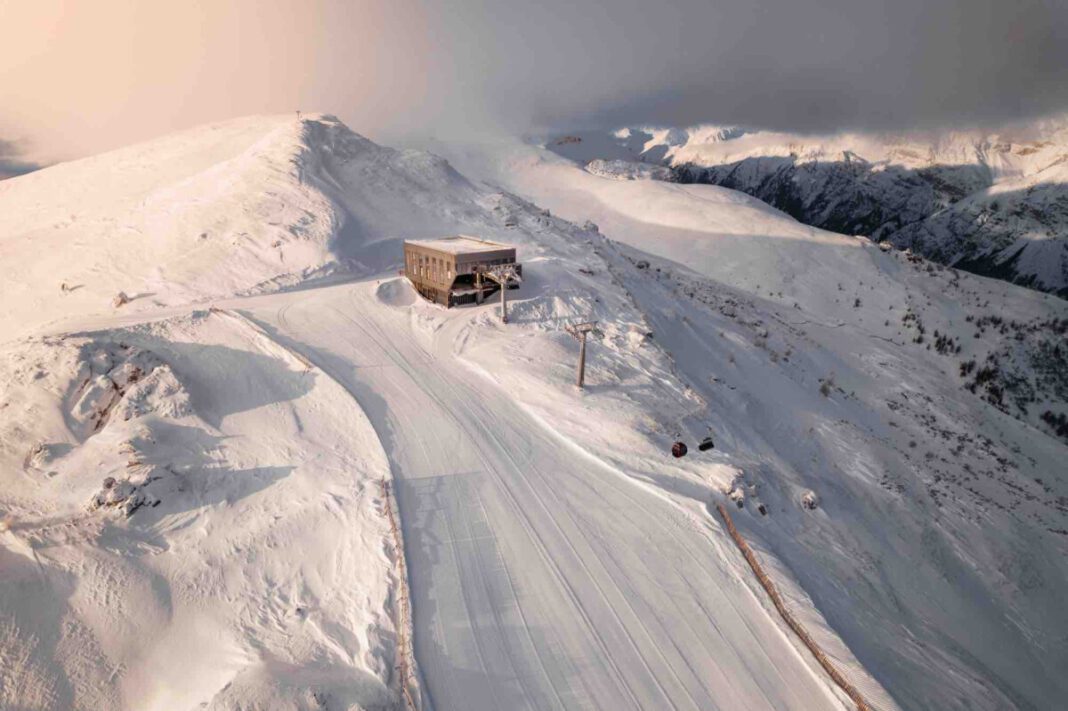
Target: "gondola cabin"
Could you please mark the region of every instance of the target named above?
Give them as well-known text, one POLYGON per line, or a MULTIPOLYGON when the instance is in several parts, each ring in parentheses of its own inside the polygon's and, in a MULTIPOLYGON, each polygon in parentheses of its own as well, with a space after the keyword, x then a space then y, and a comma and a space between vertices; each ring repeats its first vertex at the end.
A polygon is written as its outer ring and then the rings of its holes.
MULTIPOLYGON (((428 240, 405 240, 404 245, 404 274, 421 296, 447 307, 468 303, 478 303, 499 290, 498 284, 482 275, 492 267, 507 264, 515 265, 516 272, 521 275, 521 265, 516 263, 516 247, 464 235, 428 240)), ((511 284, 508 288, 518 288, 518 284, 511 284)))

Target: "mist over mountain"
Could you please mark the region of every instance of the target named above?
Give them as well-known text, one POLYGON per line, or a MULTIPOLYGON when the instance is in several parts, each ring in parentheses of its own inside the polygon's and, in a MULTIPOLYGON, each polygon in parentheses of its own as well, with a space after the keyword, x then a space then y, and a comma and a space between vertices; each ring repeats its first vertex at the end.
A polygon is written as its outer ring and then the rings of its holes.
POLYGON ((1053 0, 957 0, 868 3, 845 0, 750 0, 642 2, 636 0, 546 1, 533 4, 399 0, 238 2, 201 5, 177 3, 133 7, 111 0, 90 5, 50 0, 7 4, 0 32, 0 136, 27 138, 42 161, 79 157, 206 122, 255 113, 281 113, 326 106, 365 134, 394 142, 426 137, 456 138, 635 124, 686 125, 715 122, 802 133, 934 129, 996 125, 1013 120, 1029 120, 1067 109, 1068 9, 1053 0))
POLYGON ((0 180, 31 172, 42 166, 24 159, 19 144, 0 138, 0 180))

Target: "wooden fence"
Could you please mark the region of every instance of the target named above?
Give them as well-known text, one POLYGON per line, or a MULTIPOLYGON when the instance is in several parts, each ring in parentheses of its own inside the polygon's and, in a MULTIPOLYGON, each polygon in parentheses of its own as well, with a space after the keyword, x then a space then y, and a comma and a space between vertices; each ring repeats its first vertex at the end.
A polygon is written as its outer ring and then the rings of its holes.
POLYGON ((380 481, 386 514, 393 537, 398 570, 399 586, 399 618, 396 622, 397 636, 397 665, 400 689, 409 711, 418 711, 419 707, 411 692, 413 681, 412 677, 413 655, 409 634, 412 629, 412 622, 408 584, 408 577, 404 552, 403 540, 396 518, 389 483, 385 478, 380 481))
POLYGON ((760 583, 767 593, 776 609, 784 620, 835 683, 857 706, 858 711, 872 711, 872 708, 857 690, 832 663, 816 642, 789 610, 773 582, 766 573, 748 544, 735 527, 728 511, 722 504, 717 503, 716 507, 727 528, 730 535, 742 553, 760 583))

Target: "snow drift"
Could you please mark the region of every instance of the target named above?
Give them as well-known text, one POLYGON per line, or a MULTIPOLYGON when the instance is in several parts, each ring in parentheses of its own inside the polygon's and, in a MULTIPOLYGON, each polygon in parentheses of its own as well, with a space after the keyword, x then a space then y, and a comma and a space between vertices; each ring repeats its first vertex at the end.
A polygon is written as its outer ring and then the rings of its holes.
POLYGON ((2 356, 4 416, 0 421, 0 451, 4 472, 3 578, 0 582, 0 652, 7 661, 0 676, 0 704, 5 708, 64 709, 281 708, 380 707, 391 702, 396 637, 394 551, 381 509, 378 481, 390 473, 381 448, 360 410, 341 388, 226 314, 202 312, 149 326, 57 339, 37 339, 7 346, 2 356))

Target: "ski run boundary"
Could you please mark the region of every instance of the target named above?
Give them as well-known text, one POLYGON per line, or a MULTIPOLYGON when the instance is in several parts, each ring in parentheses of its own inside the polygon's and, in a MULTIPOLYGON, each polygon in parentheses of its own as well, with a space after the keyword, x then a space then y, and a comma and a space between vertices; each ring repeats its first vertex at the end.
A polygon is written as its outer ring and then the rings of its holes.
POLYGON ((420 711, 412 695, 410 689, 412 685, 410 660, 412 653, 408 632, 412 627, 412 623, 403 540, 394 512, 393 499, 391 495, 389 483, 385 478, 380 481, 385 511, 393 537, 399 582, 399 618, 396 623, 397 630, 399 686, 409 711, 420 711))
MULTIPOLYGON (((384 512, 388 521, 394 547, 399 587, 398 604, 398 618, 395 622, 397 635, 397 668, 399 676, 399 687, 408 711, 420 711, 421 707, 416 701, 410 689, 418 687, 413 677, 414 655, 410 641, 413 622, 411 612, 407 570, 402 534, 394 512, 395 506, 388 479, 381 479, 380 483, 384 512)), ((212 307, 208 311, 213 314, 228 317, 243 325, 264 341, 282 350, 284 354, 296 360, 306 371, 315 370, 322 372, 317 366, 301 353, 281 343, 264 330, 258 323, 236 310, 212 307)))
POLYGON ((727 510, 721 503, 717 503, 716 507, 726 526, 728 531, 782 618, 819 663, 834 682, 857 705, 857 711, 876 711, 834 665, 808 632, 788 609, 775 584, 766 573, 750 547, 735 526, 731 517, 727 510))

